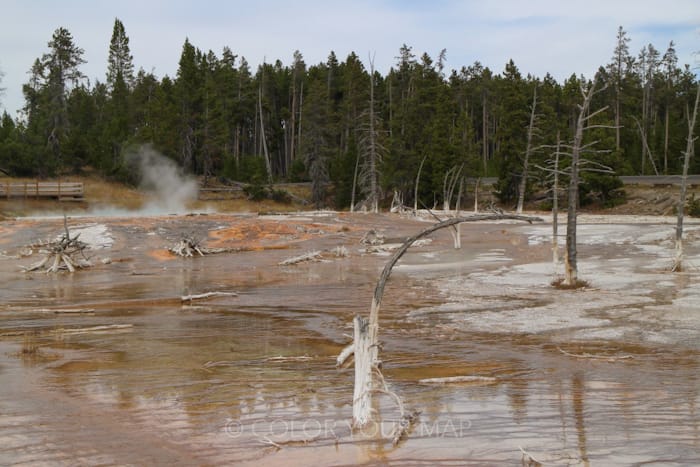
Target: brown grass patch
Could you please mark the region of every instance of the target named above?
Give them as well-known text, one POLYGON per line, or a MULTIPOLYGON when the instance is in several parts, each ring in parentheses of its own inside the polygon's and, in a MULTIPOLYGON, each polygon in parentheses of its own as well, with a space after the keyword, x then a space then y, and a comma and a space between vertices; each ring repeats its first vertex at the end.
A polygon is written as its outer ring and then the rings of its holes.
POLYGON ((562 290, 572 290, 586 288, 590 286, 589 282, 579 279, 578 278, 574 284, 566 284, 564 278, 558 278, 551 282, 551 285, 555 288, 562 290))

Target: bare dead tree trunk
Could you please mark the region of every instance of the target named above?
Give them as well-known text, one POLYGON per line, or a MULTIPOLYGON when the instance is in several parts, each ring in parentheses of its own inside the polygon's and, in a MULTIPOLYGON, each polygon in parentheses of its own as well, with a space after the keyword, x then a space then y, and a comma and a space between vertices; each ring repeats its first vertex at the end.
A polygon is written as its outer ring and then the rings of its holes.
POLYGON ((583 144, 583 133, 586 122, 589 117, 588 113, 596 84, 595 79, 587 92, 582 87, 583 102, 579 107, 579 111, 572 149, 572 155, 568 193, 567 226, 566 242, 565 275, 565 285, 575 287, 578 281, 577 256, 577 212, 579 200, 579 174, 581 153, 583 144))
POLYGON ((474 213, 478 213, 478 205, 479 189, 480 177, 476 180, 475 184, 474 197, 474 213))
POLYGON ((488 153, 489 137, 488 133, 489 129, 488 121, 489 117, 487 107, 487 103, 486 92, 482 92, 482 131, 483 141, 482 152, 483 174, 485 176, 487 175, 488 163, 488 153))
POLYGON ((355 202, 355 197, 356 193, 358 176, 360 163, 360 154, 358 153, 356 160, 355 168, 354 172, 352 190, 351 195, 351 199, 350 212, 354 212, 355 202))
POLYGON ((375 85, 374 76, 374 57, 370 61, 370 97, 369 147, 370 193, 371 207, 371 211, 375 213, 379 212, 378 204, 379 198, 379 190, 377 170, 378 170, 378 153, 376 137, 375 118, 375 106, 374 89, 375 85))
POLYGON ((302 141, 302 125, 303 107, 304 85, 303 80, 300 85, 299 97, 298 114, 297 137, 297 147, 301 147, 302 141))
POLYGON ((451 199, 453 198, 454 190, 455 189, 460 176, 464 165, 462 164, 458 169, 456 166, 447 171, 444 178, 443 187, 443 209, 446 213, 450 211, 451 199))
MULTIPOLYGON (((541 219, 535 217, 503 214, 484 214, 465 217, 456 217, 437 223, 417 234, 409 238, 396 250, 383 269, 375 288, 370 309, 369 321, 357 315, 354 321, 355 382, 353 398, 353 428, 361 428, 372 420, 372 397, 375 390, 374 374, 379 372, 378 347, 379 313, 385 287, 393 268, 414 242, 429 235, 438 230, 467 222, 509 219, 520 220, 532 223, 541 219)), ((350 357, 345 348, 342 353, 345 358, 350 357)), ((340 365, 344 362, 339 358, 337 363, 340 365)))
POLYGON ((664 174, 667 175, 668 173, 668 157, 669 135, 669 128, 670 124, 669 113, 669 105, 666 105, 665 119, 664 140, 664 174))
POLYGON ((269 182, 272 183, 272 171, 271 166, 266 140, 263 116, 262 99, 262 80, 261 85, 259 89, 258 97, 258 101, 260 121, 260 127, 262 144, 268 178, 269 182))
POLYGON ((642 147, 643 155, 647 154, 652 165, 655 175, 659 175, 654 159, 648 144, 648 140, 647 135, 644 129, 639 121, 636 117, 633 117, 638 127, 642 141, 642 147))
POLYGON ((422 169, 425 161, 427 157, 427 153, 421 161, 417 174, 416 179, 414 193, 414 213, 417 213, 418 209, 419 186, 419 182, 422 169))
POLYGON ((558 234, 558 222, 559 208, 558 204, 559 192, 559 167, 560 145, 560 135, 558 130, 557 135, 557 143, 554 164, 554 172, 552 210, 552 254, 554 269, 556 274, 559 259, 558 234))
POLYGON ((525 195, 527 184, 529 160, 532 150, 532 144, 533 134, 535 129, 537 94, 537 87, 534 88, 530 119, 527 138, 527 143, 523 165, 523 170, 519 186, 519 191, 516 212, 518 214, 522 214, 525 195))
POLYGON ((296 117, 297 95, 296 89, 297 69, 296 65, 292 76, 291 117, 291 127, 289 133, 289 151, 287 159, 287 171, 291 165, 292 161, 296 159, 295 153, 296 123, 296 117))
POLYGON ((674 263, 672 271, 682 271, 683 249, 683 231, 684 213, 686 200, 687 182, 687 178, 690 160, 694 153, 694 131, 700 97, 700 85, 698 85, 692 116, 689 116, 688 127, 687 145, 684 157, 684 163, 680 189, 679 201, 677 209, 678 213, 677 218, 675 250, 676 250, 674 263))

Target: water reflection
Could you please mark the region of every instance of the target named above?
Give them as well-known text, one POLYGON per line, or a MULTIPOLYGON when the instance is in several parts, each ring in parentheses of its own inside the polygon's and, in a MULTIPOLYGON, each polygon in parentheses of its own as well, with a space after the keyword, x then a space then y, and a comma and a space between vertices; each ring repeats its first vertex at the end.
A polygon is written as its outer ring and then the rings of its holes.
MULTIPOLYGON (((700 465, 699 363, 697 346, 631 344, 638 336, 600 343, 571 344, 571 354, 630 355, 630 359, 586 359, 564 354, 544 335, 508 335, 447 328, 448 319, 437 315, 406 321, 408 312, 441 303, 441 298, 422 279, 399 275, 387 293, 381 319, 383 372, 390 389, 403 397, 407 408, 422 412, 408 439, 396 448, 382 440, 350 433, 353 370, 334 368, 334 358, 346 342, 352 317, 370 298, 376 266, 353 267, 339 261, 286 270, 272 267, 289 252, 279 252, 257 265, 244 253, 231 268, 231 257, 151 264, 127 287, 98 271, 57 281, 42 278, 34 299, 10 291, 13 307, 0 310, 0 332, 7 333, 0 342, 0 458, 15 462, 55 464, 76 455, 79 463, 152 463, 272 465, 347 464, 361 463, 518 465, 524 450, 547 463, 595 465, 671 462, 687 465, 700 465), (178 296, 208 290, 236 290, 240 295, 182 307, 178 296), (420 379, 460 375, 495 377, 491 384, 421 385, 420 379), (37 309, 51 302, 94 308, 90 314, 58 314, 37 309), (17 358, 25 331, 32 328, 40 350, 30 358, 17 358), (128 331, 71 333, 60 331, 114 324, 132 325, 128 331)), ((388 432, 402 415, 391 398, 377 398, 384 432, 388 432)), ((504 310, 536 304, 515 300, 504 305, 504 310)), ((486 299, 472 308, 485 311, 495 306, 486 299)), ((685 297, 671 295, 657 299, 671 302, 685 297)), ((117 265, 128 273, 130 263, 117 265)))

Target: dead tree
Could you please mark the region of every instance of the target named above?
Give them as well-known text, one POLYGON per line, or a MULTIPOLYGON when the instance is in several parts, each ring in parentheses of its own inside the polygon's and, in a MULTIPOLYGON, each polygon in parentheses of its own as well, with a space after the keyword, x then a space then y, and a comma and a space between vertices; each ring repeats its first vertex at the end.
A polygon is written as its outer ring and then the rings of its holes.
POLYGON ((89 267, 91 264, 85 255, 84 251, 88 245, 78 240, 80 233, 71 238, 67 224, 67 220, 64 215, 64 228, 65 232, 58 240, 50 242, 42 250, 45 255, 43 259, 25 268, 25 272, 32 272, 43 268, 46 273, 55 273, 61 270, 67 270, 72 273, 77 269, 89 267))
POLYGON ((188 235, 184 235, 178 244, 167 249, 172 253, 183 258, 189 258, 197 256, 204 256, 210 254, 224 253, 228 252, 239 251, 239 249, 233 248, 209 248, 202 245, 202 240, 193 234, 188 235))
POLYGON ((422 169, 425 161, 427 157, 427 153, 422 159, 418 170, 415 183, 414 194, 414 213, 417 213, 418 209, 419 187, 419 182, 422 169))
POLYGON ((374 91, 375 86, 374 65, 374 57, 369 60, 370 66, 370 96, 369 107, 367 111, 367 125, 360 140, 362 149, 363 163, 359 175, 358 183, 367 196, 366 201, 369 206, 369 210, 375 213, 379 212, 379 201, 381 196, 379 182, 379 169, 382 159, 382 155, 385 150, 379 141, 379 116, 376 110, 374 91))
POLYGON ((461 174, 464 164, 458 166, 460 167, 455 166, 448 170, 445 175, 443 182, 443 209, 446 213, 450 211, 451 203, 457 183, 461 181, 461 174))
POLYGON ((559 168, 560 146, 560 141, 559 132, 557 132, 557 145, 555 153, 552 193, 552 257, 556 274, 556 269, 559 262, 558 231, 558 223, 559 207, 558 203, 560 194, 559 181, 559 168))
POLYGON ((263 115, 262 98, 262 89, 264 78, 264 63, 262 69, 262 76, 258 93, 258 99, 259 115, 261 131, 261 137, 263 152, 267 174, 268 176, 268 182, 272 184, 272 171, 270 159, 267 144, 265 130, 263 115))
POLYGON ((559 235, 558 230, 559 201, 560 192, 559 179, 559 175, 568 175, 568 173, 560 170, 561 143, 559 130, 557 133, 557 143, 553 154, 553 158, 547 161, 548 165, 544 167, 536 165, 537 168, 548 173, 552 181, 552 185, 548 192, 551 193, 552 205, 552 237, 551 241, 552 245, 552 257, 555 274, 559 260, 559 256, 558 239, 559 235))
POLYGON ((537 87, 535 86, 531 108, 530 120, 528 128, 527 143, 523 164, 523 170, 520 181, 517 206, 516 211, 517 214, 522 214, 527 182, 529 166, 529 160, 533 150, 532 143, 533 145, 533 137, 536 130, 535 124, 536 120, 537 91, 537 87))
POLYGON ((700 86, 699 84, 691 117, 689 114, 687 144, 684 156, 684 162, 681 180, 679 200, 677 211, 677 221, 675 241, 675 256, 674 263, 672 271, 682 271, 683 247, 683 231, 684 213, 686 201, 687 182, 687 178, 690 160, 694 153, 694 131, 700 97, 700 86))
POLYGON ((577 287, 579 283, 577 261, 577 218, 579 198, 580 171, 585 170, 612 173, 612 169, 589 160, 584 160, 581 156, 589 152, 601 152, 590 150, 598 142, 594 142, 583 145, 584 131, 594 128, 614 128, 608 125, 590 125, 590 120, 608 109, 605 107, 590 113, 591 101, 595 94, 605 89, 596 90, 597 76, 586 90, 581 84, 581 91, 583 99, 582 104, 578 105, 579 111, 576 124, 573 143, 571 147, 571 162, 568 172, 569 177, 568 194, 567 223, 565 267, 565 274, 564 285, 568 287, 577 287))
POLYGON ((183 236, 178 244, 168 249, 170 252, 179 256, 184 257, 192 257, 196 255, 203 256, 205 254, 202 247, 200 239, 192 235, 187 236, 183 236))
POLYGON ((354 319, 354 339, 352 344, 344 349, 337 360, 339 367, 350 355, 354 354, 355 366, 355 382, 353 396, 353 414, 352 427, 359 428, 366 426, 372 419, 372 395, 377 392, 386 393, 377 387, 376 380, 381 373, 379 369, 380 363, 378 356, 379 344, 378 336, 379 324, 379 313, 385 287, 393 268, 414 242, 429 235, 438 230, 467 222, 510 219, 530 222, 542 220, 536 217, 502 214, 482 214, 465 217, 456 217, 437 223, 406 240, 394 253, 385 266, 375 287, 368 319, 358 315, 354 319))
POLYGON ((642 147, 643 155, 646 154, 651 162, 655 175, 657 176, 659 175, 654 158, 649 147, 648 142, 647 134, 639 121, 635 116, 633 118, 636 124, 640 133, 640 137, 642 140, 642 147))

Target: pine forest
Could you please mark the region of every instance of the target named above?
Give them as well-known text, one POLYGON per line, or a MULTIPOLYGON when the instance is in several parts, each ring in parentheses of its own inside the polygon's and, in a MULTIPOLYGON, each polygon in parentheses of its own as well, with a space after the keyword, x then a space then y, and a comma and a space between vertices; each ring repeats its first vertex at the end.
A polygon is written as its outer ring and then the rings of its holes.
MULTIPOLYGON (((23 87, 24 107, 15 120, 5 111, 0 124, 0 169, 12 176, 47 178, 93 171, 107 178, 136 185, 138 176, 128 155, 135 148, 147 144, 202 180, 263 186, 279 182, 311 182, 313 199, 319 207, 346 208, 352 204, 387 205, 397 193, 407 205, 434 206, 445 202, 445 186, 458 177, 497 177, 496 190, 501 201, 514 206, 522 185, 526 194, 547 186, 550 172, 546 170, 559 146, 572 142, 582 94, 594 84, 597 91, 590 102, 591 130, 586 133, 585 147, 596 145, 590 163, 611 169, 582 173, 581 203, 594 200, 610 206, 624 196, 618 176, 680 174, 689 120, 699 81, 689 64, 679 64, 672 42, 660 50, 650 43, 638 52, 630 51, 628 34, 621 26, 595 76, 572 76, 559 83, 551 76, 523 76, 512 59, 500 70, 491 70, 477 62, 452 71, 445 70, 446 49, 434 57, 417 53, 410 45, 399 46, 394 64, 385 76, 375 71, 372 56, 362 58, 353 52, 343 59, 330 52, 325 63, 307 64, 298 50, 287 65, 278 59, 252 70, 244 56, 226 46, 220 53, 201 50, 185 38, 176 75, 159 77, 142 69, 135 71, 125 26, 117 19, 114 23, 104 81, 90 83, 82 73, 83 51, 66 28, 58 28, 48 42, 46 53, 35 60, 23 87)), ((690 173, 699 173, 700 159, 691 160, 690 173)), ((565 157, 558 163, 566 167, 565 157)))

